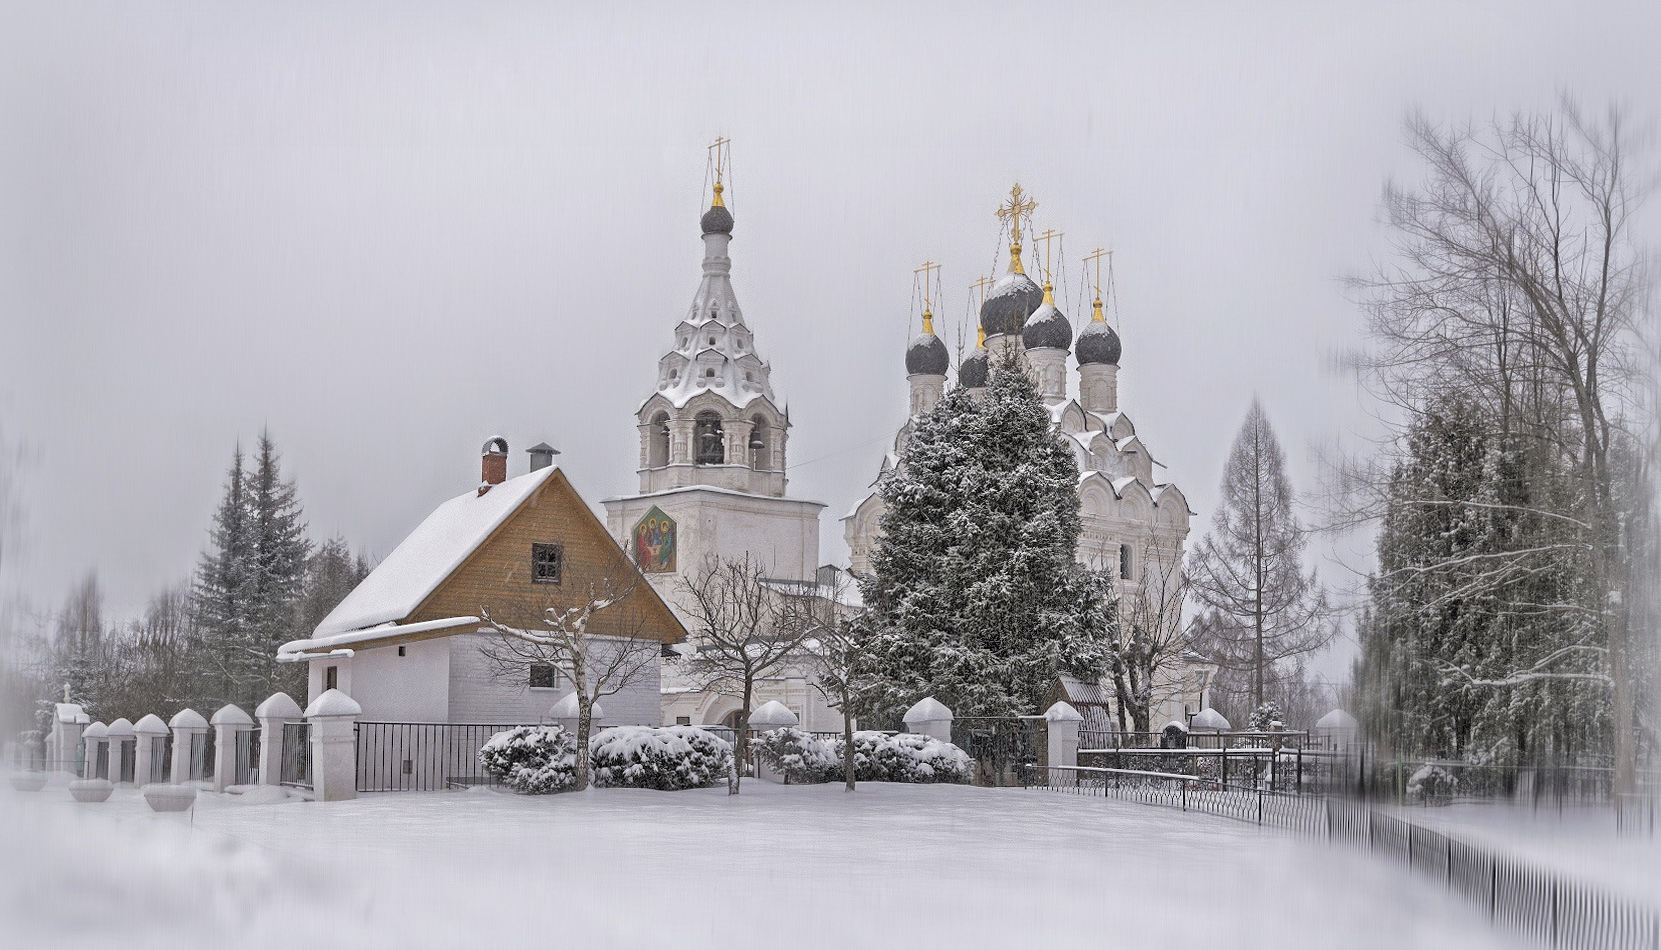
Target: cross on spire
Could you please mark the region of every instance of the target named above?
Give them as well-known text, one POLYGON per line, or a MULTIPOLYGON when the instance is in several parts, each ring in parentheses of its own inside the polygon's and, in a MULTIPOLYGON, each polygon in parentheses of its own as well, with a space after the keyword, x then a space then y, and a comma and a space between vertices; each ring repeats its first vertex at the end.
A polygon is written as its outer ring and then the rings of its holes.
POLYGON ((1029 196, 1017 182, 1012 187, 1008 200, 997 209, 996 213, 999 219, 1010 227, 1011 237, 1011 258, 1010 269, 1012 273, 1025 273, 1020 260, 1021 247, 1020 242, 1022 219, 1026 218, 1030 226, 1030 214, 1036 209, 1038 203, 1029 196))
POLYGON ((725 173, 730 167, 730 139, 723 137, 717 137, 708 148, 714 181, 713 187, 714 197, 711 205, 724 207, 723 195, 725 173))
POLYGON ((941 265, 930 261, 925 261, 920 267, 914 270, 914 275, 923 274, 923 333, 933 335, 932 315, 932 295, 931 290, 934 285, 932 281, 933 275, 940 271, 941 265))
POLYGON ((1063 237, 1063 233, 1048 228, 1046 231, 1035 237, 1035 244, 1042 242, 1044 246, 1043 271, 1046 302, 1053 304, 1052 292, 1053 288, 1052 273, 1052 246, 1055 241, 1063 237))
POLYGON ((1093 286, 1095 294, 1092 319, 1096 322, 1106 322, 1103 309, 1102 290, 1102 260, 1105 256, 1108 260, 1109 278, 1111 282, 1112 269, 1111 265, 1112 251, 1098 248, 1083 258, 1085 264, 1094 264, 1094 279, 1093 286))

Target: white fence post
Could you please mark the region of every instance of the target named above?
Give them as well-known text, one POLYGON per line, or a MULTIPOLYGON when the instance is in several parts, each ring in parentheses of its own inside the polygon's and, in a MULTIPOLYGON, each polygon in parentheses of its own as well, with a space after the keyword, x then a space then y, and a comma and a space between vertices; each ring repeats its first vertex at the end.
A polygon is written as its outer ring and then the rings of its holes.
POLYGON ((112 784, 130 784, 123 777, 122 762, 129 744, 137 741, 132 721, 122 717, 109 724, 107 732, 107 753, 108 757, 107 776, 112 784))
POLYGON ((953 712, 932 696, 920 700, 905 712, 903 719, 907 731, 911 733, 927 735, 945 742, 951 742, 953 712))
POLYGON ((48 771, 77 772, 76 761, 80 748, 82 732, 90 723, 90 719, 79 704, 69 703, 56 703, 49 756, 52 760, 48 765, 48 771))
POLYGON ((178 713, 168 722, 173 734, 171 784, 182 785, 202 778, 205 770, 205 761, 202 769, 194 769, 192 759, 196 736, 205 736, 209 728, 209 722, 193 709, 185 708, 178 713))
POLYGON ((1050 768, 1048 784, 1077 784, 1078 746, 1083 717, 1073 706, 1064 701, 1057 701, 1045 713, 1047 740, 1047 763, 1050 768))
POLYGON ((278 692, 264 700, 254 711, 260 727, 259 785, 280 785, 283 752, 284 729, 285 723, 302 721, 303 712, 296 702, 285 692, 278 692))
POLYGON ((80 778, 87 779, 96 778, 99 771, 107 771, 108 760, 106 753, 108 727, 100 720, 87 726, 82 733, 84 745, 80 778))
POLYGON ((304 715, 311 725, 313 784, 314 799, 319 802, 355 799, 357 778, 355 721, 363 712, 359 704, 337 688, 332 688, 319 695, 306 709, 304 715))
POLYGON ((227 704, 216 711, 209 722, 215 731, 215 770, 213 786, 214 791, 223 792, 231 785, 239 784, 237 772, 237 752, 238 740, 241 734, 253 730, 253 720, 248 714, 233 704, 227 704))
POLYGON ((152 774, 158 765, 158 752, 165 756, 165 750, 157 747, 165 742, 170 733, 167 725, 155 714, 147 714, 134 725, 136 741, 134 781, 137 786, 142 786, 160 781, 165 782, 168 776, 157 777, 152 774))

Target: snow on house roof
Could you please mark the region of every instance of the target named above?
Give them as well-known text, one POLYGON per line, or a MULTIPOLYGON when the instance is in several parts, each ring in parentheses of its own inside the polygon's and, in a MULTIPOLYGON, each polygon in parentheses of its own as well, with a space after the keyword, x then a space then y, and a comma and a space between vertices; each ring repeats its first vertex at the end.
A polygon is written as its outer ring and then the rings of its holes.
POLYGON ((440 505, 395 548, 314 630, 314 640, 396 621, 408 616, 446 579, 559 467, 552 465, 497 484, 481 496, 473 489, 440 505))
POLYGON ((284 643, 278 649, 277 660, 287 662, 315 659, 336 650, 340 656, 351 656, 353 651, 344 648, 372 642, 389 641, 377 645, 390 645, 402 637, 436 630, 483 623, 480 617, 472 616, 460 616, 404 625, 389 623, 329 636, 304 639, 284 643))

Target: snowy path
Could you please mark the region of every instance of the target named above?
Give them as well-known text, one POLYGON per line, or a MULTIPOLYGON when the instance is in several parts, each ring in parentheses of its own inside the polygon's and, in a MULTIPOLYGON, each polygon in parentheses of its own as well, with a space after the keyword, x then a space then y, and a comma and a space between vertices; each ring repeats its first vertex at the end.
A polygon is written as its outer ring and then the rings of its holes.
POLYGON ((490 792, 386 794, 337 804, 257 804, 206 794, 191 817, 152 815, 130 789, 101 806, 75 805, 62 790, 0 796, 0 850, 9 860, 0 905, 0 945, 57 946, 125 937, 124 947, 451 947, 513 944, 526 934, 572 936, 528 945, 647 948, 968 948, 1071 943, 1085 948, 1498 947, 1508 941, 1457 900, 1381 861, 1237 822, 1129 803, 1021 791, 869 784, 852 796, 832 786, 783 788, 753 781, 736 800, 721 790, 672 793, 612 790, 531 799, 490 792))

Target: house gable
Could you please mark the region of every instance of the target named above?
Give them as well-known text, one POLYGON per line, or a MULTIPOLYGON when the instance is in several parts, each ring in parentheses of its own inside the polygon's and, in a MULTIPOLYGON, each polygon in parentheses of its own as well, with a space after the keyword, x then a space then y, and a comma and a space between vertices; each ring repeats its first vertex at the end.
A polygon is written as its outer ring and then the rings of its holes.
POLYGON ((609 589, 630 591, 621 603, 595 614, 589 633, 673 642, 685 638, 684 628, 569 483, 563 471, 557 470, 537 489, 529 495, 403 622, 419 623, 451 617, 488 615, 500 622, 533 629, 545 609, 578 607, 609 589), (533 581, 533 545, 558 545, 560 562, 558 584, 533 581))

